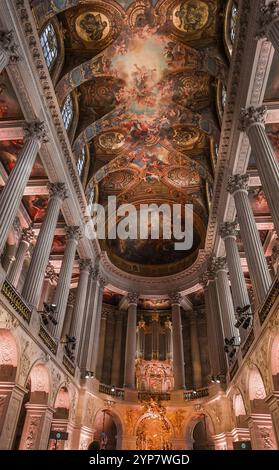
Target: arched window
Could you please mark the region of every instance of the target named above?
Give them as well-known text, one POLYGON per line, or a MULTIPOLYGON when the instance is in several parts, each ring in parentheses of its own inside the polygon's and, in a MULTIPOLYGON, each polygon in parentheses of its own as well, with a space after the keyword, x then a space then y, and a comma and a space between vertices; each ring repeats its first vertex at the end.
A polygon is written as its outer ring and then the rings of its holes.
POLYGON ((227 91, 225 86, 223 84, 221 94, 221 99, 222 111, 224 111, 226 103, 227 97, 227 91))
POLYGON ((86 158, 86 150, 85 146, 84 146, 81 151, 81 153, 76 163, 77 171, 79 176, 81 177, 82 174, 84 169, 86 158))
POLYGON ((64 103, 61 114, 62 114, 62 117, 65 128, 67 130, 69 129, 73 118, 73 102, 71 96, 72 95, 68 95, 64 103))
POLYGON ((230 38, 232 45, 234 44, 236 33, 236 28, 238 16, 238 5, 234 2, 233 1, 232 5, 230 17, 229 26, 229 32, 230 38))
POLYGON ((58 53, 58 49, 57 40, 54 28, 52 24, 48 23, 42 32, 40 36, 40 41, 43 52, 48 69, 50 70, 53 66, 56 60, 58 53))

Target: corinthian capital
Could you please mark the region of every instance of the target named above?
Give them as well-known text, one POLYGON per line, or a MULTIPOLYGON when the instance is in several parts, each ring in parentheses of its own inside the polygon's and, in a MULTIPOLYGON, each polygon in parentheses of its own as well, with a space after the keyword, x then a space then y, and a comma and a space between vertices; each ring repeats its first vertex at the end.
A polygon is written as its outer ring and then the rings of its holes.
POLYGON ((35 234, 31 225, 29 227, 25 228, 22 229, 22 240, 30 244, 35 238, 35 234))
POLYGON ((240 190, 247 191, 248 191, 249 187, 249 175, 245 174, 243 175, 238 174, 230 177, 228 182, 227 189, 228 192, 233 195, 236 192, 240 190))
POLYGON ((91 260, 89 259, 81 259, 78 261, 79 263, 80 272, 85 271, 86 271, 90 272, 91 266, 92 268, 91 260))
POLYGON ((199 278, 199 283, 205 288, 207 286, 209 278, 208 273, 207 271, 203 273, 199 278))
POLYGON ((265 5, 261 7, 261 11, 259 23, 259 31, 257 35, 257 38, 261 38, 268 37, 270 29, 275 22, 279 21, 279 4, 278 0, 273 0, 267 5, 265 5))
POLYGON ((253 107, 253 106, 246 109, 242 109, 239 124, 239 130, 243 131, 244 132, 248 132, 251 126, 258 124, 265 126, 265 121, 267 110, 268 109, 264 106, 258 107, 253 107))
POLYGON ((65 229, 66 235, 66 239, 69 240, 74 240, 78 242, 82 237, 82 233, 80 227, 78 226, 67 226, 65 229))
POLYGON ((25 124, 24 129, 24 135, 26 140, 33 139, 31 140, 36 140, 40 143, 44 143, 48 141, 47 134, 47 129, 44 122, 36 121, 32 121, 34 122, 27 123, 25 124))
POLYGON ((226 239, 224 238, 231 237, 236 237, 238 232, 238 225, 237 221, 232 221, 234 222, 224 222, 220 224, 220 229, 219 231, 221 238, 226 239))
POLYGON ((173 292, 169 294, 169 297, 172 305, 177 304, 179 304, 180 305, 182 301, 182 295, 178 292, 173 292))
POLYGON ((7 55, 8 55, 11 63, 15 63, 22 59, 19 53, 18 46, 14 38, 14 32, 12 31, 7 32, 3 31, 0 31, 0 49, 4 50, 7 55))
POLYGON ((57 197, 61 199, 63 201, 68 197, 68 193, 67 192, 65 183, 57 182, 59 183, 49 183, 47 184, 50 196, 50 198, 53 197, 57 197))
POLYGON ((211 265, 212 271, 216 274, 218 273, 216 272, 223 270, 227 271, 228 270, 227 267, 226 258, 224 257, 214 257, 212 260, 212 267, 211 265))
POLYGON ((137 305, 138 301, 138 297, 139 297, 137 293, 133 292, 129 293, 128 293, 127 297, 128 303, 129 305, 133 304, 137 305))

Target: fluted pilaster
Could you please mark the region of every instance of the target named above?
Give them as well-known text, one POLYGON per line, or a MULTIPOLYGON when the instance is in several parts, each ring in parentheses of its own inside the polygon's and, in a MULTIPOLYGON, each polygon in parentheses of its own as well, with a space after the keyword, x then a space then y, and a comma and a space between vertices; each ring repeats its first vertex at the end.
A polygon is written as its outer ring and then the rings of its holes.
POLYGON ((278 201, 279 187, 279 164, 270 142, 266 134, 265 127, 265 119, 267 108, 263 107, 256 108, 251 106, 250 108, 242 110, 240 125, 241 130, 245 131, 249 139, 253 155, 259 174, 264 192, 266 196, 276 230, 279 234, 279 205, 278 201))
POLYGON ((25 258, 31 243, 34 240, 35 236, 32 226, 22 229, 22 235, 17 251, 16 255, 15 260, 11 268, 9 273, 8 278, 11 284, 15 287, 17 287, 18 283, 22 270, 25 258))
POLYGON ((128 388, 135 389, 135 371, 136 349, 136 335, 137 313, 137 309, 138 295, 135 293, 129 293, 127 297, 128 299, 128 313, 127 328, 126 341, 125 358, 124 381, 124 385, 128 388))
POLYGON ((121 386, 120 381, 121 354, 122 346, 122 340, 123 318, 123 311, 117 312, 115 327, 115 330, 114 343, 112 360, 111 377, 111 383, 118 387, 121 386))
POLYGON ((33 252, 31 261, 25 282, 23 288, 22 294, 26 301, 30 303, 32 306, 36 307, 39 301, 43 284, 45 271, 47 266, 52 245, 60 209, 64 200, 67 196, 67 194, 64 183, 48 183, 50 197, 46 215, 44 220, 33 252))
POLYGON ((46 138, 46 131, 43 123, 37 121, 27 125, 25 129, 25 134, 26 142, 19 156, 15 165, 10 174, 7 182, 1 192, 0 199, 0 254, 3 250, 10 230, 17 213, 28 180, 30 175, 38 152, 41 144, 46 138))
POLYGON ((181 310, 181 306, 180 306, 182 298, 179 293, 173 293, 168 297, 170 297, 172 309, 172 321, 173 343, 173 360, 174 380, 176 389, 185 389, 185 379, 184 358, 183 337, 182 333, 181 310))
POLYGON ((141 359, 144 358, 145 342, 145 322, 143 318, 143 316, 138 323, 137 332, 137 358, 141 359))
POLYGON ((62 263, 61 268, 59 275, 58 282, 53 301, 56 306, 56 319, 58 322, 56 326, 53 326, 53 336, 60 339, 62 331, 70 288, 72 273, 76 250, 79 241, 81 237, 81 231, 79 227, 75 226, 66 227, 66 237, 67 241, 62 263))
POLYGON ((97 298, 96 311, 96 315, 94 325, 94 329, 92 333, 92 337, 94 335, 93 343, 92 348, 92 352, 89 356, 91 365, 90 368, 91 371, 96 372, 97 362, 98 358, 98 354, 100 335, 101 315, 102 311, 103 297, 103 291, 106 284, 106 280, 102 276, 98 275, 98 290, 99 294, 97 298))
POLYGON ((191 312, 190 317, 190 330, 191 352, 192 363, 193 377, 193 383, 196 388, 202 388, 202 373, 201 360, 199 343, 197 323, 197 315, 195 312, 191 312))
POLYGON ((234 197, 234 198, 240 230, 250 274, 253 285, 254 291, 259 303, 263 302, 271 284, 271 279, 261 242, 256 224, 248 196, 248 175, 234 175, 229 179, 228 190, 234 197))

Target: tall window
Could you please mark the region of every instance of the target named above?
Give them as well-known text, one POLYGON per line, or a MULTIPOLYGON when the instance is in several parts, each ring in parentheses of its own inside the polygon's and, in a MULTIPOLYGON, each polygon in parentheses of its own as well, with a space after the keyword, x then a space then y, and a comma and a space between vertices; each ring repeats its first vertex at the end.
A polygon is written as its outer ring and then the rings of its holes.
POLYGON ((232 45, 234 44, 236 33, 236 28, 238 16, 238 7, 236 3, 234 2, 233 1, 231 12, 229 24, 229 30, 230 38, 232 45))
POLYGON ((72 95, 68 95, 64 103, 61 114, 62 114, 62 118, 64 123, 65 129, 68 130, 71 124, 73 117, 73 102, 71 96, 72 95))
POLYGON ((84 168, 86 159, 86 150, 85 145, 82 149, 81 154, 78 159, 76 164, 77 170, 78 173, 81 178, 84 168))
POLYGON ((225 86, 223 84, 221 94, 221 100, 222 110, 223 112, 226 104, 227 98, 227 91, 225 86))
POLYGON ((55 32, 52 24, 50 23, 49 22, 43 31, 40 36, 40 41, 46 63, 49 69, 51 69, 54 64, 57 57, 58 51, 57 40, 55 32))

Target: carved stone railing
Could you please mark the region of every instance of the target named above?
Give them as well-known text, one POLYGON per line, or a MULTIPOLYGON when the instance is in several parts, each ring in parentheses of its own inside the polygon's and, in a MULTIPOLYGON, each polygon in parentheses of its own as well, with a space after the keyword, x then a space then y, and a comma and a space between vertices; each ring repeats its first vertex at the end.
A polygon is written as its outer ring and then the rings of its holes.
POLYGON ((164 392, 166 393, 155 393, 143 391, 139 391, 138 394, 138 399, 141 401, 147 401, 151 399, 153 399, 157 401, 167 401, 171 399, 171 397, 170 393, 164 392))
POLYGON ((68 372, 73 376, 75 375, 75 366, 73 362, 65 355, 64 354, 62 362, 68 372))
POLYGON ((279 294, 279 282, 278 278, 276 278, 273 283, 263 304, 260 309, 258 314, 261 325, 263 324, 269 313, 271 309, 279 294))
POLYGON ((230 378, 231 381, 233 378, 237 372, 239 368, 238 360, 236 359, 234 363, 231 367, 229 372, 230 378))
POLYGON ((196 390, 188 390, 184 392, 184 400, 187 401, 195 400, 201 398, 209 396, 209 391, 208 387, 206 387, 196 390))
POLYGON ((44 325, 40 325, 39 336, 42 340, 43 342, 54 355, 56 355, 57 351, 57 343, 55 340, 43 326, 44 325))
POLYGON ((6 298, 17 313, 29 324, 31 319, 32 311, 31 309, 12 285, 6 280, 5 280, 1 291, 2 293, 6 298))
POLYGON ((99 392, 102 393, 112 396, 116 398, 120 398, 120 399, 124 400, 124 389, 118 388, 113 387, 108 385, 103 384, 99 384, 99 392))
POLYGON ((253 342, 255 338, 254 331, 255 330, 251 329, 246 339, 244 344, 241 348, 242 357, 244 358, 253 342))

